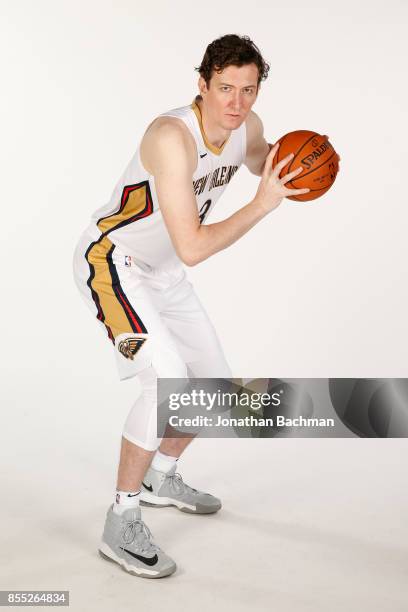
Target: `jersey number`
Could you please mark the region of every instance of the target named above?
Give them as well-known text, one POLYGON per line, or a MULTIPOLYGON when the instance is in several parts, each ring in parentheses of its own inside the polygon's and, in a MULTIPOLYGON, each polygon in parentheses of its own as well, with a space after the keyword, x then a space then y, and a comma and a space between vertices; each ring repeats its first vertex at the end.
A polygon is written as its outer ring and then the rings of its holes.
POLYGON ((208 199, 202 206, 199 212, 200 225, 201 224, 202 224, 208 211, 211 206, 211 199, 208 199))

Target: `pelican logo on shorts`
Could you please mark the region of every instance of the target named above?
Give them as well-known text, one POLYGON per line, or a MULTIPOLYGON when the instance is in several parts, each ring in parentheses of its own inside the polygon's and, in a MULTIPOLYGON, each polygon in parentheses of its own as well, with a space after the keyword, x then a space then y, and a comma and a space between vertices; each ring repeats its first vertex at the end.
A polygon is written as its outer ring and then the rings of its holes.
POLYGON ((125 358, 133 360, 135 355, 139 350, 146 340, 146 338, 134 338, 130 337, 121 341, 118 346, 118 349, 125 358))

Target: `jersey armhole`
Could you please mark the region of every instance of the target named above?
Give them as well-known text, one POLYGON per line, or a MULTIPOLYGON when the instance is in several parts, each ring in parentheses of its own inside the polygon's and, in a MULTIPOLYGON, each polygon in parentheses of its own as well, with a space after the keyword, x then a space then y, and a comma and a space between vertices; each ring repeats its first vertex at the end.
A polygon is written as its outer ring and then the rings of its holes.
POLYGON ((148 179, 149 178, 153 176, 150 173, 145 167, 142 161, 141 156, 141 142, 137 150, 137 161, 139 165, 140 168, 142 169, 148 179))

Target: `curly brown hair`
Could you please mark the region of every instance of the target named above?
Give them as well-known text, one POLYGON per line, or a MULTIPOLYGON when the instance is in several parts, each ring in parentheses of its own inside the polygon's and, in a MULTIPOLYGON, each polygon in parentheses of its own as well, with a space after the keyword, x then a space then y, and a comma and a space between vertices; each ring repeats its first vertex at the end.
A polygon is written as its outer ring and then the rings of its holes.
POLYGON ((258 48, 248 36, 240 36, 236 34, 227 34, 215 40, 208 45, 200 66, 195 68, 205 80, 208 88, 213 71, 220 72, 229 65, 234 65, 240 67, 247 64, 255 63, 258 68, 258 86, 261 81, 267 78, 270 66, 263 58, 258 48))

